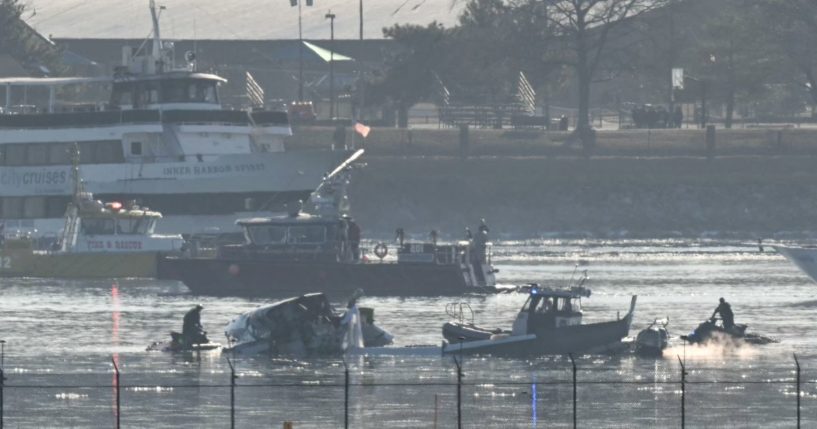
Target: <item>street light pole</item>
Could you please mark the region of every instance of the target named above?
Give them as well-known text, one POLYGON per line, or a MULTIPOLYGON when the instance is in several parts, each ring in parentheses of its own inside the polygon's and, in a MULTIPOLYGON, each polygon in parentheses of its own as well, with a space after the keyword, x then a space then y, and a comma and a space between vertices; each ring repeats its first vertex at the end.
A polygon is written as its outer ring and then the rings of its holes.
POLYGON ((298 19, 299 41, 299 59, 298 98, 300 102, 303 102, 303 70, 304 66, 303 49, 302 24, 302 0, 298 0, 298 19))
POLYGON ((334 120, 335 114, 335 102, 334 79, 334 21, 337 16, 330 11, 325 15, 325 18, 330 20, 330 118, 334 120))
POLYGON ((359 28, 360 35, 359 35, 361 42, 364 38, 363 31, 364 27, 363 8, 363 0, 359 0, 359 7, 360 23, 359 22, 360 30, 359 28))

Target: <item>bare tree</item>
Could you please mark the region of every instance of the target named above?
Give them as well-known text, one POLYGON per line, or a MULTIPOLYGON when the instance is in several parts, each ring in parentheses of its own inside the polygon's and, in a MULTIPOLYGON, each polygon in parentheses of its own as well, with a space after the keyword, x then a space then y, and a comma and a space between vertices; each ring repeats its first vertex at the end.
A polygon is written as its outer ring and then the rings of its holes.
POLYGON ((574 69, 578 90, 578 108, 577 129, 580 133, 590 128, 590 120, 589 116, 591 84, 598 70, 613 31, 623 23, 645 12, 662 5, 669 0, 542 0, 548 3, 548 17, 561 48, 558 54, 569 65, 574 69))

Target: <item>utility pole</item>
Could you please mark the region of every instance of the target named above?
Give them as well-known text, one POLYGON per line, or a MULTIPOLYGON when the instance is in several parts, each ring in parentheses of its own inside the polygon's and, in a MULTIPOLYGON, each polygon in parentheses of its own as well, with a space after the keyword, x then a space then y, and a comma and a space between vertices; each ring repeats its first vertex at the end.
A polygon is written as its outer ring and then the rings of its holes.
POLYGON ((360 35, 359 35, 361 42, 364 38, 364 33, 363 35, 364 27, 363 6, 363 0, 359 0, 359 13, 360 17, 359 30, 360 35))
POLYGON ((325 18, 330 20, 330 89, 330 118, 334 120, 335 114, 335 102, 334 79, 334 21, 337 16, 330 11, 325 15, 325 18))
POLYGON ((303 82, 304 56, 303 47, 302 24, 302 2, 306 1, 306 6, 312 6, 314 0, 290 0, 291 6, 295 6, 297 3, 298 9, 298 32, 299 36, 298 38, 299 44, 298 48, 299 56, 299 65, 298 88, 298 98, 301 103, 304 99, 303 92, 304 87, 303 82))

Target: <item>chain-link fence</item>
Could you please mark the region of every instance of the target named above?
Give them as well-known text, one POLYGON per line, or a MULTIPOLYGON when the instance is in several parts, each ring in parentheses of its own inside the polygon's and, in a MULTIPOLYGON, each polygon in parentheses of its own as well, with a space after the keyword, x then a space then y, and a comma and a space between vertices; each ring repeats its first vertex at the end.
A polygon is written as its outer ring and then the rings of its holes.
POLYGON ((577 364, 571 359, 543 367, 530 367, 531 362, 519 361, 520 371, 482 369, 469 374, 469 365, 488 360, 445 360, 440 370, 411 370, 357 361, 354 365, 341 362, 318 370, 286 369, 287 376, 242 369, 226 357, 227 369, 195 373, 175 368, 163 368, 152 371, 121 371, 115 359, 110 364, 111 372, 85 370, 58 374, 50 372, 31 373, 20 369, 0 373, 0 427, 173 427, 387 427, 391 428, 514 427, 802 427, 815 427, 817 420, 812 403, 817 393, 817 379, 801 369, 796 357, 790 363, 755 372, 751 364, 732 371, 702 365, 706 362, 664 362, 669 370, 649 372, 623 370, 629 360, 615 365, 593 365, 590 357, 577 364))

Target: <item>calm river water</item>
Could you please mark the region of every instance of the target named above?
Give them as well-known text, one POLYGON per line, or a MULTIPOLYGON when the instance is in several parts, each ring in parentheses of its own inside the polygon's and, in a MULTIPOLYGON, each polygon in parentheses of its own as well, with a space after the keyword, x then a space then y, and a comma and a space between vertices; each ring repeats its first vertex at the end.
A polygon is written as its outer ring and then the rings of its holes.
MULTIPOLYGON (((802 363, 804 427, 817 425, 817 338, 814 334, 814 316, 817 311, 817 286, 780 256, 731 242, 692 240, 583 241, 533 240, 497 244, 494 255, 503 284, 537 282, 553 286, 567 285, 577 263, 591 275, 592 297, 583 301, 586 321, 608 320, 626 312, 631 294, 639 295, 632 335, 658 317, 669 317, 672 335, 684 334, 710 315, 721 295, 731 302, 738 323, 747 323, 751 331, 779 338, 780 344, 729 350, 675 346, 661 359, 643 359, 631 355, 578 357, 577 419, 580 427, 678 427, 682 418, 679 356, 687 356, 686 421, 690 427, 794 427, 796 416, 794 352, 802 363)), ((66 281, 23 279, 0 279, 0 339, 5 340, 4 423, 9 427, 111 427, 115 421, 112 358, 121 367, 121 420, 123 427, 230 427, 230 375, 227 360, 218 353, 189 356, 143 351, 150 342, 165 339, 169 330, 179 330, 183 313, 195 302, 204 304, 204 325, 217 342, 227 320, 265 301, 190 296, 183 284, 140 280, 100 281, 66 281)), ((456 427, 456 370, 450 359, 439 357, 440 327, 446 321, 445 304, 457 300, 470 303, 478 324, 508 328, 526 296, 518 294, 452 298, 364 298, 363 305, 375 307, 377 323, 396 335, 396 345, 367 356, 350 356, 349 427, 383 428, 456 427)), ((462 424, 464 428, 572 427, 571 361, 561 356, 529 360, 466 358, 462 392, 462 424)), ((236 427, 282 427, 283 421, 294 421, 294 428, 343 427, 344 408, 343 362, 335 359, 300 360, 261 358, 237 358, 236 427)))

